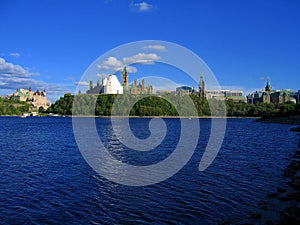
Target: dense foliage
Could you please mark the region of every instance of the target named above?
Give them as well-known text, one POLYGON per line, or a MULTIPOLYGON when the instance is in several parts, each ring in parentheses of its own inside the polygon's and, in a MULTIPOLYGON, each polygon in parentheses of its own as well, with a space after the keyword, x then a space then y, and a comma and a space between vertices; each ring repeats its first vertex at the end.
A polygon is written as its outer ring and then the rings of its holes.
POLYGON ((0 115, 22 115, 20 114, 29 112, 32 107, 32 105, 26 102, 23 102, 14 100, 14 101, 7 99, 2 99, 0 96, 0 115))
MULTIPOLYGON (((180 115, 187 116, 208 116, 212 115, 214 116, 225 115, 225 107, 224 102, 216 100, 208 100, 195 95, 178 96, 171 94, 165 95, 162 97, 154 96, 126 95, 76 95, 66 94, 54 103, 48 110, 48 112, 64 115, 85 115, 108 116, 112 115, 125 116, 176 116, 180 115), (192 110, 191 103, 195 106, 196 112, 192 110), (74 99, 76 99, 74 106, 73 105, 74 99)), ((269 104, 265 103, 251 104, 228 100, 226 103, 227 116, 248 117, 260 117, 293 114, 293 115, 300 114, 300 104, 289 103, 281 104, 269 104)))

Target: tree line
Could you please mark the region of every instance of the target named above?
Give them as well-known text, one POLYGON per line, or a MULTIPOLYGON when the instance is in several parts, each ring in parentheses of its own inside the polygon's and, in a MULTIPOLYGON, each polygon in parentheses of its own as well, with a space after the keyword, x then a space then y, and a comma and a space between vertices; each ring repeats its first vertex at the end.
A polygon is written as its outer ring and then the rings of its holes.
POLYGON ((82 115, 109 116, 113 115, 120 116, 188 116, 219 116, 226 115, 232 117, 262 117, 275 116, 298 115, 300 114, 300 104, 295 104, 290 102, 282 104, 264 103, 250 104, 242 102, 235 102, 231 100, 224 101, 203 98, 196 95, 190 95, 180 96, 172 94, 167 94, 161 97, 153 95, 148 96, 134 95, 114 95, 110 94, 104 95, 76 95, 66 94, 55 102, 46 112, 64 115, 82 115))
POLYGON ((22 113, 26 113, 30 111, 33 106, 32 104, 15 100, 3 99, 0 96, 0 115, 21 115, 22 113))

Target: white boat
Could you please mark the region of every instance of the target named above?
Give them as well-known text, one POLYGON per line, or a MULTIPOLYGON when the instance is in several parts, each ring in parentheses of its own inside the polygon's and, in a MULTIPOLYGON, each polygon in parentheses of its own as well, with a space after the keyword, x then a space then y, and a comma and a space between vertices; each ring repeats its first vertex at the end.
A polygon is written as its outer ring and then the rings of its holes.
POLYGON ((22 118, 26 118, 27 116, 27 115, 23 113, 19 116, 22 118))

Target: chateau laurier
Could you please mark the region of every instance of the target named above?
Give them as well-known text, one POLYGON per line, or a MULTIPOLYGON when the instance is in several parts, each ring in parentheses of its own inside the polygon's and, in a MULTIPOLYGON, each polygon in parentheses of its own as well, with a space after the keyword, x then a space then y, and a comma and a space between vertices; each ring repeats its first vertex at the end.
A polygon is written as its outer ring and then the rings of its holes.
POLYGON ((39 109, 41 107, 45 109, 46 109, 51 105, 50 101, 47 100, 46 90, 40 92, 39 90, 33 92, 31 88, 28 89, 28 90, 20 88, 21 89, 17 89, 10 97, 11 100, 25 101, 33 104, 33 105, 35 109, 39 109))

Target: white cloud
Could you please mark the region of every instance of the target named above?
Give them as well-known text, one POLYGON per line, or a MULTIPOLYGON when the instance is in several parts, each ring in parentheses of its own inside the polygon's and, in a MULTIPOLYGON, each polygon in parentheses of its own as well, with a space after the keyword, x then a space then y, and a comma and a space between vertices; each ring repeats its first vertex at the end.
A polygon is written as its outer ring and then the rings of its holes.
POLYGON ((130 57, 125 57, 123 58, 123 62, 126 64, 131 64, 135 63, 140 64, 154 64, 155 62, 155 60, 159 60, 160 58, 157 54, 153 53, 147 54, 143 53, 139 53, 135 55, 130 57))
MULTIPOLYGON (((144 53, 138 53, 138 54, 128 57, 124 57, 122 61, 118 59, 115 57, 110 57, 101 64, 97 65, 97 67, 100 71, 109 72, 113 73, 117 71, 122 71, 125 64, 129 64, 126 68, 129 73, 135 73, 137 72, 137 68, 133 66, 130 66, 130 64, 150 64, 154 64, 156 60, 159 60, 160 58, 157 54, 153 53, 146 54, 144 53)), ((99 74, 98 77, 102 77, 106 75, 107 74, 99 74)))
POLYGON ((126 66, 128 74, 129 73, 136 73, 137 72, 137 68, 132 66, 126 66))
POLYGON ((114 71, 118 71, 119 70, 123 67, 123 63, 116 58, 114 57, 110 57, 100 65, 97 66, 99 70, 106 71, 110 70, 114 71))
POLYGON ((89 86, 89 83, 85 81, 80 81, 78 82, 74 82, 75 85, 80 86, 89 86))
POLYGON ((10 53, 9 55, 16 58, 20 57, 20 53, 10 53))
POLYGON ((0 89, 13 90, 20 88, 29 88, 41 90, 46 89, 48 94, 63 94, 67 92, 69 92, 69 88, 65 85, 56 84, 52 84, 46 83, 43 81, 31 78, 36 75, 37 75, 37 73, 33 73, 19 65, 16 65, 12 63, 6 62, 5 58, 0 58, 0 89))
POLYGON ((132 10, 132 11, 141 12, 147 12, 152 11, 154 7, 152 7, 154 6, 144 1, 143 2, 137 3, 132 2, 130 6, 132 10))
POLYGON ((101 73, 103 74, 98 73, 96 76, 102 79, 103 78, 107 77, 109 74, 105 74, 101 73))
POLYGON ((25 77, 29 77, 36 74, 31 73, 26 69, 22 67, 21 66, 6 62, 7 61, 3 58, 0 58, 0 76, 3 77, 8 77, 12 76, 17 77, 15 76, 25 77))
POLYGON ((14 77, 6 78, 0 77, 0 89, 15 90, 19 88, 27 88, 31 87, 34 90, 41 90, 46 89, 48 94, 63 94, 67 92, 69 92, 69 88, 67 86, 63 85, 56 84, 46 83, 44 81, 32 79, 30 78, 24 78, 14 77))
POLYGON ((143 49, 149 49, 161 51, 165 51, 166 49, 166 47, 162 45, 147 45, 149 46, 144 46, 143 49))

